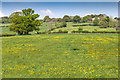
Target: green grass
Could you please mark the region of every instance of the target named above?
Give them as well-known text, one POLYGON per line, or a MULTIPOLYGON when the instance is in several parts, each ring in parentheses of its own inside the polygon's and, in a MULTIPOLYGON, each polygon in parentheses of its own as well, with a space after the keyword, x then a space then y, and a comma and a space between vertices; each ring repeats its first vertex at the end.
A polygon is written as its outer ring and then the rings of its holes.
POLYGON ((2 30, 1 29, 0 34, 3 33, 16 33, 14 32, 9 30, 9 27, 3 27, 1 28, 2 30))
POLYGON ((118 76, 118 34, 45 34, 41 35, 31 35, 21 36, 3 37, 2 40, 2 77, 5 78, 117 78, 118 76))

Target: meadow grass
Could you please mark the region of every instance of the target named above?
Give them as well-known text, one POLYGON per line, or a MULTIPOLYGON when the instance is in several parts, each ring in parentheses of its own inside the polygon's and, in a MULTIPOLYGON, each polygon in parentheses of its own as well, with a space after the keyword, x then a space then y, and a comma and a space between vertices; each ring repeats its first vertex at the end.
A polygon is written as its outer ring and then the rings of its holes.
MULTIPOLYGON (((114 28, 99 28, 99 26, 79 26, 84 29, 82 30, 86 30, 91 32, 94 31, 95 28, 97 31, 116 31, 116 29, 114 28)), ((70 32, 74 30, 77 31, 79 27, 65 27, 63 28, 59 28, 52 31, 52 32, 56 32, 60 30, 66 30, 70 33, 72 33, 70 32)))
POLYGON ((0 34, 3 33, 16 33, 14 32, 9 30, 9 27, 3 27, 1 28, 2 30, 1 29, 0 34))
POLYGON ((19 36, 3 37, 2 40, 2 77, 5 78, 118 78, 118 34, 42 34, 40 35, 33 35, 19 36))

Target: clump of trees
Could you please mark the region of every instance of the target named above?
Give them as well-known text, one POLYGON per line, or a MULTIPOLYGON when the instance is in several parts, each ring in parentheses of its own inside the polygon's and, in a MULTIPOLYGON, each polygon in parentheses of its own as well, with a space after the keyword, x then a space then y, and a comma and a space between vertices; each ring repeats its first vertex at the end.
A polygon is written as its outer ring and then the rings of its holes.
POLYGON ((18 35, 29 34, 29 32, 32 32, 34 30, 39 30, 39 27, 36 26, 39 26, 41 24, 40 20, 36 19, 41 15, 35 14, 34 15, 34 10, 33 10, 29 8, 27 9, 22 10, 22 12, 16 12, 12 13, 9 17, 9 19, 12 24, 12 25, 9 26, 10 30, 18 33, 18 35))
POLYGON ((49 22, 51 20, 49 16, 45 16, 43 20, 45 22, 49 22))
POLYGON ((5 16, 0 18, 0 23, 5 24, 10 23, 9 18, 8 16, 5 16))
POLYGON ((93 25, 96 26, 100 25, 99 24, 99 21, 97 16, 93 22, 93 25))

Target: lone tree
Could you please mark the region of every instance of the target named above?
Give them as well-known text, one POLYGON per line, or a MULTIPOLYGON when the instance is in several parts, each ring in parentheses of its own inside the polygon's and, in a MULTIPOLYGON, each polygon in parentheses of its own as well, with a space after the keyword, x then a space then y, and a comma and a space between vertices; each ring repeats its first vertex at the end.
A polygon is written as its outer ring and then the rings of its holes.
POLYGON ((9 17, 9 19, 12 24, 12 25, 9 26, 10 30, 18 33, 18 35, 29 34, 29 32, 32 32, 34 30, 38 30, 40 29, 36 26, 39 26, 41 24, 40 20, 36 19, 40 16, 38 14, 34 14, 34 10, 33 10, 29 8, 27 9, 25 9, 20 12, 16 12, 12 13, 9 17))
POLYGON ((70 22, 71 20, 69 16, 68 15, 64 15, 63 20, 66 22, 70 22))
POLYGON ((80 16, 77 15, 73 17, 73 22, 75 23, 79 23, 81 19, 80 16))

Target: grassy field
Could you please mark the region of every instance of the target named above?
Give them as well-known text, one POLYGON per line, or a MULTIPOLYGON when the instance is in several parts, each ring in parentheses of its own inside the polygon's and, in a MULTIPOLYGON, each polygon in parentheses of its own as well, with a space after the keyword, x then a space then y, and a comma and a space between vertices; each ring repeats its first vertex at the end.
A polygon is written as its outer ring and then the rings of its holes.
POLYGON ((0 32, 1 33, 16 33, 14 32, 9 30, 9 27, 2 27, 2 32, 0 32))
POLYGON ((118 34, 43 34, 41 35, 31 35, 21 36, 3 37, 2 40, 2 77, 5 78, 55 78, 117 78, 118 76, 118 34))

